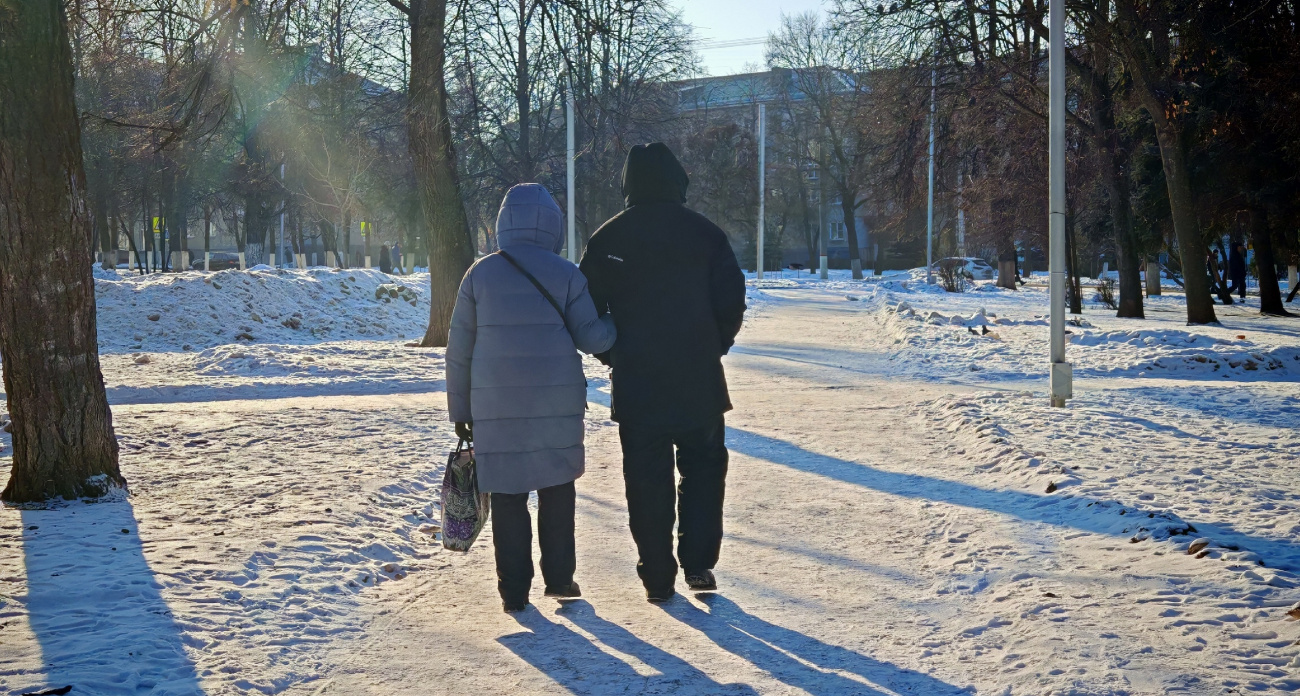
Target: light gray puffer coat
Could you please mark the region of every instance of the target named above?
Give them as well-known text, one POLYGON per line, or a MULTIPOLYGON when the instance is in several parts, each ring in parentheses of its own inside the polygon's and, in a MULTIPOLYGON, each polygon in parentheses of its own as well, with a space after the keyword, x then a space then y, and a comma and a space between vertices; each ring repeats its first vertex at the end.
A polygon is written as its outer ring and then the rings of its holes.
POLYGON ((508 190, 497 218, 498 244, 543 285, 566 312, 567 324, 536 287, 504 257, 493 253, 478 260, 463 278, 454 310, 446 356, 448 407, 452 422, 473 422, 475 453, 480 490, 501 493, 520 493, 570 482, 584 473, 584 414, 586 406, 586 383, 578 350, 593 354, 608 351, 617 337, 611 316, 598 317, 584 276, 574 264, 558 255, 563 243, 561 211, 547 191, 538 184, 520 184, 508 190))

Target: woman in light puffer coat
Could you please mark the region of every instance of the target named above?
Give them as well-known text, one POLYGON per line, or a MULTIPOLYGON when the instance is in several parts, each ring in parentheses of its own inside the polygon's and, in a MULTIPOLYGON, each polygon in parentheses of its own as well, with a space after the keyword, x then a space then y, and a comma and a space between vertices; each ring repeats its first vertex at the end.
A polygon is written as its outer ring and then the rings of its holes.
POLYGON ((586 386, 579 350, 593 355, 610 350, 617 336, 611 316, 598 317, 585 280, 577 266, 558 255, 564 239, 560 208, 546 190, 538 184, 520 184, 507 191, 497 219, 497 239, 502 252, 478 259, 462 280, 454 310, 446 356, 448 409, 459 435, 473 437, 479 489, 491 493, 493 537, 499 589, 506 612, 524 609, 533 577, 531 521, 527 506, 529 491, 538 491, 541 567, 547 596, 576 597, 581 595, 573 576, 576 565, 574 537, 575 480, 584 473, 586 386), (526 274, 530 274, 552 296, 549 300, 526 274))

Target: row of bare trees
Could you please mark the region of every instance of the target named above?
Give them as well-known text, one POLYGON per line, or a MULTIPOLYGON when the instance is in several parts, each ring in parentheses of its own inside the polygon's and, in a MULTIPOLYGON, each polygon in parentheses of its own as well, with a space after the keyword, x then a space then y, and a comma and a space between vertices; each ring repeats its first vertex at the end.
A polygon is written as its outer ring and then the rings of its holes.
POLYGON ((564 166, 556 134, 563 131, 558 106, 571 90, 579 113, 584 237, 622 201, 610 176, 627 144, 647 138, 646 124, 669 118, 672 105, 660 98, 664 81, 693 67, 688 32, 663 0, 520 1, 514 8, 483 0, 371 0, 241 0, 230 2, 107 0, 39 0, 0 9, 0 135, 0 209, 6 233, 0 256, 0 343, 14 436, 13 471, 3 498, 18 501, 93 495, 123 482, 97 358, 91 252, 97 248, 111 259, 122 241, 142 259, 187 252, 190 225, 202 222, 205 247, 215 225, 230 231, 253 263, 265 259, 280 224, 296 252, 313 236, 347 265, 355 220, 367 219, 372 236, 423 241, 431 272, 430 323, 422 344, 444 346, 457 284, 477 251, 492 246, 491 213, 504 188, 523 180, 540 180, 555 188, 564 166))
MULTIPOLYGON (((1296 3, 1285 0, 1217 1, 1192 4, 1145 0, 1068 0, 1069 222, 1073 266, 1084 249, 1112 252, 1119 274, 1119 315, 1143 316, 1141 268, 1167 250, 1185 288, 1189 323, 1216 322, 1212 292, 1231 302, 1206 271, 1207 254, 1229 236, 1253 247, 1264 313, 1285 314, 1278 283, 1277 266, 1295 263, 1297 218, 1300 214, 1300 97, 1294 88, 1300 53, 1296 3)), ((911 211, 923 174, 920 132, 932 84, 936 84, 938 203, 944 220, 965 219, 967 240, 1015 260, 1015 247, 1043 250, 1045 233, 1047 34, 1045 0, 957 0, 884 4, 875 0, 837 0, 827 32, 839 35, 841 46, 860 40, 867 47, 856 56, 846 52, 841 67, 869 75, 867 132, 881 144, 854 150, 869 163, 862 196, 869 201, 891 188, 895 214, 911 211), (873 180, 872 172, 892 174, 892 181, 873 180)), ((796 44, 786 37, 797 24, 788 22, 785 33, 772 37, 776 46, 796 44)), ((833 137, 834 144, 853 144, 852 133, 833 137)))

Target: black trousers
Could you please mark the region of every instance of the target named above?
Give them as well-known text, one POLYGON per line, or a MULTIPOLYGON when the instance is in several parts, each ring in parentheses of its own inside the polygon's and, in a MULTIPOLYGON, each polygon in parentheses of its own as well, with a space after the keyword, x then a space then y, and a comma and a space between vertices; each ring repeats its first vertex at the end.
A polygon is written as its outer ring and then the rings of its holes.
MULTIPOLYGON (((534 571, 532 559, 532 524, 528 506, 529 493, 513 494, 491 493, 491 511, 495 557, 498 579, 498 590, 503 600, 510 602, 527 602, 534 571)), ((565 588, 572 582, 576 566, 575 538, 575 484, 570 482, 538 490, 538 533, 541 550, 541 569, 546 587, 565 588)))
POLYGON ((1238 279, 1234 278, 1232 281, 1232 285, 1227 292, 1230 294, 1234 293, 1239 293, 1240 298, 1244 300, 1246 298, 1247 286, 1245 278, 1238 279))
POLYGON ((718 560, 722 537, 723 507, 728 460, 723 416, 718 416, 715 422, 689 431, 669 432, 620 423, 620 437, 624 459, 624 475, 631 530, 639 552, 638 574, 648 590, 669 589, 675 582, 678 564, 686 571, 713 569, 718 560), (677 508, 677 559, 673 553, 674 501, 677 508), (674 491, 674 447, 676 468, 681 481, 674 491))

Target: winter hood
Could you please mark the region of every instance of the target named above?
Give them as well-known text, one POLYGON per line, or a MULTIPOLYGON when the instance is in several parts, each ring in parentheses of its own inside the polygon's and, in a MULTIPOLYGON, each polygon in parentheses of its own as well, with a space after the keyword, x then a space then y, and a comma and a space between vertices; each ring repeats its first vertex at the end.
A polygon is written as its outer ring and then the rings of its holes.
POLYGON ((563 247, 564 235, 561 211, 554 199, 544 187, 535 183, 526 183, 514 186, 506 193, 499 211, 496 226, 498 246, 502 248, 521 245, 537 246, 558 254, 563 247))
POLYGON ((685 203, 689 178, 682 166, 670 149, 662 141, 644 145, 636 145, 629 151, 622 174, 622 191, 627 207, 647 203, 660 202, 685 203))

